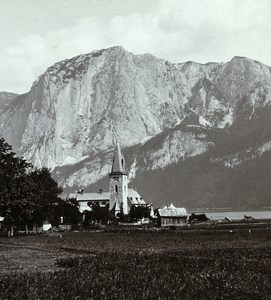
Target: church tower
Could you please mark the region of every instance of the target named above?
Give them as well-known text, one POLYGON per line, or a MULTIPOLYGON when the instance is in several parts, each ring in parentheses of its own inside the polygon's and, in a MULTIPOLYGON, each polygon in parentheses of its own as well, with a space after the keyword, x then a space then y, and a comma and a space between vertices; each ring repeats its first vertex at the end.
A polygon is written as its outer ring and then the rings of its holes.
POLYGON ((128 215, 128 199, 127 201, 128 193, 128 175, 125 169, 125 161, 120 149, 119 143, 117 143, 116 151, 114 157, 111 171, 109 175, 110 179, 109 181, 110 203, 110 211, 114 211, 115 217, 119 213, 123 213, 124 215, 128 215))

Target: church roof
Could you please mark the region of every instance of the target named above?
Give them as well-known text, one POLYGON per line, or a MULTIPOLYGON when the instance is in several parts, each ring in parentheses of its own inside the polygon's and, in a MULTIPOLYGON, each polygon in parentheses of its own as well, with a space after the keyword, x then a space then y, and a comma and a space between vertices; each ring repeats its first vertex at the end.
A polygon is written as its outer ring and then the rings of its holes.
POLYGON ((73 193, 69 194, 69 199, 74 198, 78 200, 79 201, 101 201, 110 200, 110 193, 108 192, 104 192, 100 193, 81 193, 83 194, 77 193, 73 193))
POLYGON ((121 152, 119 143, 117 143, 117 146, 115 154, 113 161, 112 170, 111 168, 111 173, 126 173, 125 170, 125 161, 123 156, 121 152))
POLYGON ((142 198, 137 191, 132 188, 129 188, 128 191, 128 197, 132 205, 133 204, 145 204, 145 202, 142 198))
POLYGON ((163 207, 163 208, 158 209, 158 214, 159 212, 160 217, 186 217, 188 216, 187 212, 185 208, 178 208, 171 204, 171 205, 163 207))

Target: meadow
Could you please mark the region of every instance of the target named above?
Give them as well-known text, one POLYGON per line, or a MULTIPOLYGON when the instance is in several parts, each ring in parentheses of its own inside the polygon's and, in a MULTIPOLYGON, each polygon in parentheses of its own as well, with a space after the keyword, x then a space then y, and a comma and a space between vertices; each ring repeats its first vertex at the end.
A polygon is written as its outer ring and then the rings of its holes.
POLYGON ((214 228, 204 228, 172 230, 142 229, 103 228, 82 232, 52 233, 26 236, 19 236, 12 239, 0 238, 0 291, 1 299, 270 299, 271 289, 271 230, 266 226, 257 227, 250 229, 246 226, 239 226, 232 228, 222 227, 218 229, 214 228))

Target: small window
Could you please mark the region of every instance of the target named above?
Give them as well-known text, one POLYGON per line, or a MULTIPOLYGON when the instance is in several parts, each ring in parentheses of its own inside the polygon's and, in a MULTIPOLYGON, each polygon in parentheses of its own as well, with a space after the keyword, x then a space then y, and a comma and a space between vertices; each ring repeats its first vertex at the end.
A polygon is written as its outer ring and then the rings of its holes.
POLYGON ((119 186, 115 185, 115 192, 118 193, 118 187, 119 186))

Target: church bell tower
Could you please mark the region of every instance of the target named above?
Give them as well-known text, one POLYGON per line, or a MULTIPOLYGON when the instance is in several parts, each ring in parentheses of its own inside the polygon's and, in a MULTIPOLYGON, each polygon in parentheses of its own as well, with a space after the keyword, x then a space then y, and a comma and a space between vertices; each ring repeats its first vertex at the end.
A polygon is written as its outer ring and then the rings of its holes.
POLYGON ((115 217, 119 213, 123 213, 124 215, 128 215, 128 199, 127 201, 128 193, 128 175, 125 169, 125 160, 121 152, 120 147, 118 142, 117 144, 116 150, 114 158, 111 171, 109 175, 110 179, 109 181, 110 203, 110 211, 114 212, 115 217))

